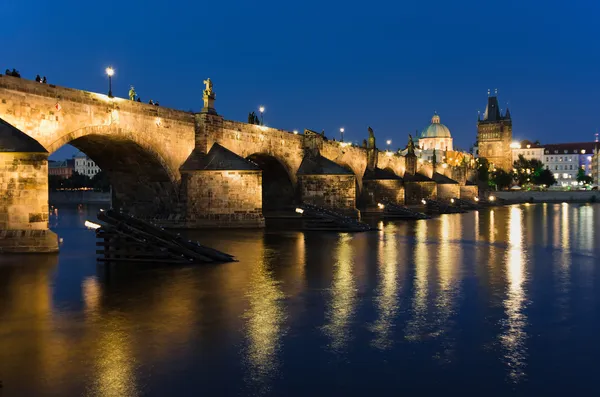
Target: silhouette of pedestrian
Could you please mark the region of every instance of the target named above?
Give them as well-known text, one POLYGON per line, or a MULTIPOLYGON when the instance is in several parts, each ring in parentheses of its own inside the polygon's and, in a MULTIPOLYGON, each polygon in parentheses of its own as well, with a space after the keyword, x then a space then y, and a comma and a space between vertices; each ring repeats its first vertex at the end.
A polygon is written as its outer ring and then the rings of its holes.
POLYGON ((11 74, 10 70, 8 69, 6 69, 5 74, 6 76, 10 76, 11 74))
POLYGON ((137 100, 137 102, 141 102, 141 99, 138 95, 137 100))
POLYGON ((152 99, 150 99, 148 103, 151 105, 154 105, 154 103, 152 99))
POLYGON ((21 76, 19 72, 14 68, 13 67, 12 73, 11 73, 13 77, 15 77, 20 78, 21 76))
POLYGON ((45 75, 42 80, 43 85, 44 84, 47 84, 47 80, 45 75))
POLYGON ((155 106, 160 106, 158 102, 155 102, 155 106))
POLYGON ((41 83, 42 80, 39 74, 37 75, 36 76, 35 81, 39 83, 41 83))

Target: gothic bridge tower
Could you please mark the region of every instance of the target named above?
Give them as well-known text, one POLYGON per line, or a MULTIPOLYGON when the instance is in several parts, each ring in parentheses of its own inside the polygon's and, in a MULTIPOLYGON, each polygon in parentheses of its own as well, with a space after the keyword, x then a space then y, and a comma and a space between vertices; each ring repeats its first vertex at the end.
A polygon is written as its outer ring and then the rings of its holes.
POLYGON ((482 119, 478 117, 478 121, 477 125, 478 131, 478 138, 479 156, 487 159, 491 165, 497 168, 501 168, 509 173, 512 168, 512 155, 510 145, 512 141, 512 120, 508 106, 503 116, 500 109, 496 92, 494 96, 488 96, 488 101, 485 112, 482 119))

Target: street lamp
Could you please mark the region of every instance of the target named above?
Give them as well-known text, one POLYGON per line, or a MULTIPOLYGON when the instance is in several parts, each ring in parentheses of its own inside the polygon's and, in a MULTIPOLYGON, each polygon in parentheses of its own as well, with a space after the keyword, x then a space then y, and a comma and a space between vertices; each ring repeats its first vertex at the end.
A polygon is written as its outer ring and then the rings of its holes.
POLYGON ((345 129, 344 128, 340 128, 341 138, 341 142, 345 141, 344 140, 344 133, 345 129))
POLYGON ((105 71, 108 76, 109 82, 109 86, 108 97, 111 98, 113 97, 112 92, 112 77, 114 74, 114 69, 111 67, 107 67, 105 70, 105 71))
POLYGON ((392 142, 391 140, 387 140, 386 143, 388 148, 388 152, 390 150, 390 146, 392 142))
POLYGON ((259 111, 261 115, 261 125, 264 125, 264 120, 263 116, 265 109, 265 107, 264 106, 260 106, 259 109, 259 111))

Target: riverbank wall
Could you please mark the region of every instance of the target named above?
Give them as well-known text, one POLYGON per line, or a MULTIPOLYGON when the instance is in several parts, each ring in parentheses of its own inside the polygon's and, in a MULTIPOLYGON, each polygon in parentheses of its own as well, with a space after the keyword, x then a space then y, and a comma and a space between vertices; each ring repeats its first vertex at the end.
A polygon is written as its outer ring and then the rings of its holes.
POLYGON ((111 192, 79 191, 49 191, 49 201, 50 205, 67 204, 111 204, 111 192))
POLYGON ((600 203, 600 191, 508 191, 502 192, 494 192, 493 195, 509 203, 536 202, 572 202, 576 203, 591 202, 596 202, 600 203))

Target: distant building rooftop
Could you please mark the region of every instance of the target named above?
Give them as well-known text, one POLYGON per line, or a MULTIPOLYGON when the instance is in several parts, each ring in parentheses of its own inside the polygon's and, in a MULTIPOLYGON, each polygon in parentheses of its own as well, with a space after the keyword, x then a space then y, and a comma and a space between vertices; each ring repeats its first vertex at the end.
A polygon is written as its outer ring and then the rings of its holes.
POLYGON ((577 142, 575 143, 568 143, 548 144, 543 146, 545 154, 593 154, 596 144, 596 142, 577 142))

